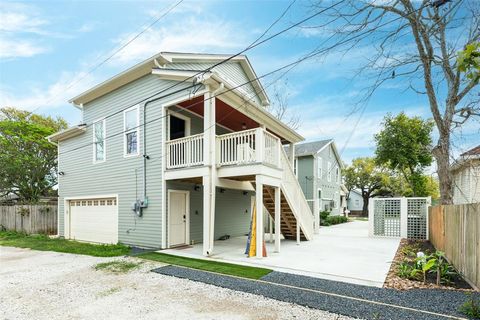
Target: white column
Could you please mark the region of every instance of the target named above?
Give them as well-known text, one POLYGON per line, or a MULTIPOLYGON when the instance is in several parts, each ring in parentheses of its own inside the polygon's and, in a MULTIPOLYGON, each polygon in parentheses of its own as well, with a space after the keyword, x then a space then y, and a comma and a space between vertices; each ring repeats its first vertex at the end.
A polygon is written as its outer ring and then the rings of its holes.
POLYGON ((203 255, 208 257, 211 253, 210 242, 211 227, 210 205, 211 198, 210 195, 210 177, 207 175, 203 177, 203 255))
POLYGON ((269 242, 272 243, 273 243, 273 220, 270 214, 266 215, 268 216, 269 226, 269 242))
POLYGON ((204 255, 211 255, 214 247, 214 236, 215 214, 216 176, 216 125, 215 112, 216 104, 212 92, 208 91, 205 95, 204 108, 204 163, 207 168, 208 166, 208 175, 204 177, 204 242, 204 255))
POLYGON ((408 232, 408 219, 407 215, 408 207, 407 198, 403 197, 402 197, 400 201, 401 201, 400 208, 400 234, 402 238, 407 238, 408 232))
POLYGON ((263 222, 263 182, 260 176, 258 174, 256 177, 256 258, 263 258, 263 239, 264 235, 263 222))
POLYGON ((280 243, 281 223, 281 201, 280 188, 276 187, 274 192, 275 212, 275 252, 280 252, 280 243))
POLYGON ((297 245, 300 245, 300 226, 298 221, 297 219, 296 230, 296 239, 297 245))
POLYGON ((375 205, 374 203, 375 199, 374 198, 370 198, 369 200, 368 209, 368 213, 369 231, 369 237, 373 237, 374 235, 374 209, 375 205))
POLYGON ((290 143, 289 146, 289 154, 288 156, 291 163, 292 168, 294 168, 295 162, 294 164, 295 154, 295 145, 292 143, 290 143))
POLYGON ((318 162, 316 157, 314 157, 314 164, 313 169, 314 169, 312 177, 313 177, 313 188, 312 192, 313 200, 313 204, 314 226, 314 232, 315 234, 319 234, 320 226, 319 203, 320 199, 319 200, 318 193, 318 185, 317 185, 319 177, 317 176, 318 172, 318 162))

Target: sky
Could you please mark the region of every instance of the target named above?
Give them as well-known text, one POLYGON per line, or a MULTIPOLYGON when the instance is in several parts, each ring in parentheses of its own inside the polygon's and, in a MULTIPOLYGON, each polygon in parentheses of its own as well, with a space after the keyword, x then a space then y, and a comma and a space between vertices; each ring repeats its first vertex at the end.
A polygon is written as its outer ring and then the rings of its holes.
MULTIPOLYGON (((50 1, 10 2, 1 0, 0 5, 0 106, 11 106, 47 115, 64 117, 72 126, 81 122, 81 113, 67 102, 70 98, 147 58, 161 51, 224 53, 235 53, 245 48, 265 31, 286 9, 291 1, 184 1, 123 49, 108 59, 113 52, 143 30, 178 1, 50 1)), ((357 104, 364 93, 366 79, 355 75, 355 71, 371 54, 372 47, 362 44, 343 54, 332 54, 309 60, 297 66, 272 85, 278 74, 261 80, 270 92, 275 88, 285 95, 290 113, 300 118, 298 131, 309 141, 333 138, 345 162, 349 163, 353 158, 373 155, 375 147, 373 135, 381 129, 382 120, 387 113, 396 114, 402 111, 412 116, 431 117, 426 96, 403 89, 397 79, 387 83, 370 98, 367 104, 357 104)), ((321 21, 321 16, 245 52, 259 76, 294 61, 320 45, 326 36, 325 30, 310 27, 321 21)), ((264 38, 289 26, 311 14, 310 2, 296 1, 264 38)), ((454 134, 456 154, 476 145, 480 140, 479 121, 472 121, 454 134)))

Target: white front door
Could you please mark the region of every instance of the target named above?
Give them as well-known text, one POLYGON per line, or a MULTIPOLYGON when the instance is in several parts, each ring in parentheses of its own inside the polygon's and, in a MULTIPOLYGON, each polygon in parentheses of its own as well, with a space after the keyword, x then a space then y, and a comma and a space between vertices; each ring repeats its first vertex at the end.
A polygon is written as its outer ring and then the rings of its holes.
POLYGON ((184 245, 188 244, 189 232, 188 224, 189 220, 188 207, 188 191, 176 191, 170 190, 169 193, 169 246, 175 246, 184 245))

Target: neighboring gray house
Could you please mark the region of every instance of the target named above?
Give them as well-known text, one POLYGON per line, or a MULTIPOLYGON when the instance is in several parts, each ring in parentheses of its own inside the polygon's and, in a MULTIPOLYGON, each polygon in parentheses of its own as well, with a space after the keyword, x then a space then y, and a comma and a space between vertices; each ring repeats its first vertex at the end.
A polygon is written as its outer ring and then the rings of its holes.
MULTIPOLYGON (((309 240, 313 237, 313 217, 293 171, 293 153, 287 155, 281 146, 285 144, 293 144, 304 140, 300 135, 266 111, 269 101, 246 56, 176 53, 158 54, 71 99, 71 103, 82 112, 82 124, 50 136, 49 140, 58 145, 59 196, 58 234, 70 239, 102 243, 122 243, 142 247, 163 248, 202 243, 204 255, 211 255, 214 249, 214 241, 223 235, 240 236, 249 231, 253 202, 263 203, 275 222, 275 250, 280 251, 280 232, 286 239, 309 240)), ((263 223, 263 210, 257 210, 256 228, 258 249, 262 247, 263 223)))
POLYGON ((311 209, 315 213, 316 227, 319 221, 319 211, 331 211, 331 215, 337 215, 343 212, 341 207, 342 203, 342 170, 344 166, 333 140, 329 139, 295 145, 295 171, 296 175, 311 209))
POLYGON ((357 190, 351 190, 349 193, 349 197, 347 201, 347 207, 350 212, 350 214, 356 215, 360 215, 362 213, 363 207, 363 198, 361 194, 361 191, 357 190))

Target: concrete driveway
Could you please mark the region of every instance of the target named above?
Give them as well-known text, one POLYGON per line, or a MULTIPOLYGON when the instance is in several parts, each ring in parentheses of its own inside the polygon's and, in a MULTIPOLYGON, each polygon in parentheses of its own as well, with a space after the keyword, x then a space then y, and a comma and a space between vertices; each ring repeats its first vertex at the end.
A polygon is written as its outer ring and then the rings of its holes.
MULTIPOLYGON (((280 253, 273 253, 273 243, 268 243, 269 235, 266 236, 268 257, 260 259, 254 258, 247 258, 244 253, 245 251, 246 237, 232 238, 228 240, 215 242, 213 259, 242 264, 267 267, 274 270, 351 283, 382 287, 401 239, 383 238, 368 238, 368 221, 356 221, 328 227, 322 227, 319 234, 311 241, 302 242, 298 246, 295 241, 282 240, 280 253)), ((184 256, 202 258, 202 246, 200 244, 188 248, 164 250, 163 252, 184 256)))

